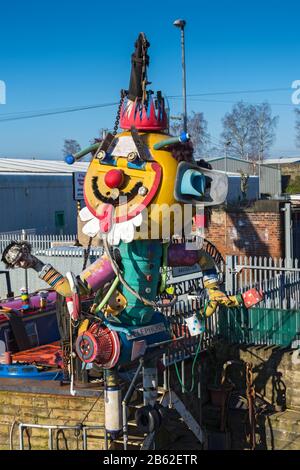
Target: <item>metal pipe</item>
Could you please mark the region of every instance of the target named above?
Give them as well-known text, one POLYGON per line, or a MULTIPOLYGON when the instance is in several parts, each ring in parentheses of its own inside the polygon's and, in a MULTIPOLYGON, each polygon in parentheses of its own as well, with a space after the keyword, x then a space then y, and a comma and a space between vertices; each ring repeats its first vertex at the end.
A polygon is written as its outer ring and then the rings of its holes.
POLYGON ((79 160, 84 156, 93 151, 96 151, 99 147, 101 144, 101 142, 98 142, 78 152, 73 155, 72 154, 68 155, 65 156, 65 162, 70 165, 79 160))
POLYGON ((19 425, 19 436, 20 450, 24 450, 24 445, 23 432, 23 428, 24 426, 21 422, 19 425))
POLYGON ((133 392, 135 383, 140 372, 143 366, 143 359, 141 358, 139 362, 139 366, 138 366, 133 378, 122 402, 122 409, 123 431, 123 442, 124 450, 127 450, 128 436, 128 429, 127 408, 127 404, 131 397, 132 393, 133 392))
POLYGON ((187 109, 186 88, 186 74, 185 53, 185 39, 184 28, 186 23, 184 21, 184 24, 181 28, 181 39, 182 59, 182 64, 183 84, 183 128, 184 132, 187 132, 187 109))
POLYGON ((48 446, 50 450, 53 450, 53 438, 52 429, 50 428, 48 429, 49 437, 48 446))
POLYGON ((288 268, 292 265, 291 261, 293 257, 292 250, 292 228, 291 209, 291 205, 290 203, 286 203, 284 209, 284 215, 285 237, 285 259, 286 257, 288 268))
POLYGON ((181 43, 182 65, 182 80, 183 102, 183 128, 184 132, 187 132, 187 109, 186 88, 186 74, 185 53, 185 37, 184 30, 186 23, 186 21, 182 19, 178 19, 174 21, 173 25, 176 27, 180 28, 181 32, 181 43))
POLYGON ((181 368, 182 384, 182 394, 185 394, 185 360, 182 360, 181 364, 181 368))
POLYGON ((172 137, 173 138, 164 139, 160 141, 153 145, 153 149, 158 150, 165 147, 170 145, 175 144, 182 142, 187 142, 190 138, 189 134, 185 132, 182 132, 180 136, 172 137))

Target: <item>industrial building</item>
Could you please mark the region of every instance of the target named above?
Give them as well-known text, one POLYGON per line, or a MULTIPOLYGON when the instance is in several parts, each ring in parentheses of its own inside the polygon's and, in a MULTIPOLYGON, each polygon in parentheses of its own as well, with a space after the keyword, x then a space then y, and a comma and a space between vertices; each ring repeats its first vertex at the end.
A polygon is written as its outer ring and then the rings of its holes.
POLYGON ((34 229, 37 234, 68 234, 77 232, 76 202, 74 198, 73 185, 73 172, 85 172, 88 166, 87 162, 78 162, 71 167, 63 161, 45 160, 11 159, 0 158, 0 232, 11 232, 23 229, 34 229))
POLYGON ((244 160, 228 156, 226 157, 217 157, 208 160, 214 169, 237 175, 243 173, 250 176, 255 176, 259 178, 259 192, 261 196, 268 196, 272 197, 281 195, 282 191, 281 178, 281 171, 279 167, 270 163, 266 160, 262 163, 248 160, 244 160))

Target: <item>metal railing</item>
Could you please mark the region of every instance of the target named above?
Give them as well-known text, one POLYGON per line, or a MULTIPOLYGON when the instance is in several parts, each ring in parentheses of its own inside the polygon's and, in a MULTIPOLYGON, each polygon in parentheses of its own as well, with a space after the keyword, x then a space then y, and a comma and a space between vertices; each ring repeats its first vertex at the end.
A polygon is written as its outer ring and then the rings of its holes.
POLYGON ((265 292, 265 299, 260 303, 260 307, 284 309, 300 309, 300 268, 298 259, 271 258, 263 257, 227 256, 226 261, 226 265, 225 286, 228 293, 243 292, 248 289, 254 287, 265 292))
POLYGON ((78 433, 78 434, 82 433, 82 450, 88 450, 88 437, 87 432, 90 430, 103 430, 104 432, 105 449, 107 449, 107 437, 104 425, 67 425, 47 425, 28 423, 19 423, 19 449, 24 451, 24 431, 28 429, 41 429, 48 430, 48 450, 54 450, 53 435, 54 431, 72 430, 78 433))
POLYGON ((300 267, 297 259, 270 258, 264 257, 227 256, 226 269, 226 292, 231 293, 241 293, 253 287, 264 292, 264 299, 256 306, 249 310, 241 308, 237 309, 230 309, 222 308, 218 313, 218 333, 230 343, 250 343, 260 345, 277 345, 287 347, 298 347, 300 343, 300 267))

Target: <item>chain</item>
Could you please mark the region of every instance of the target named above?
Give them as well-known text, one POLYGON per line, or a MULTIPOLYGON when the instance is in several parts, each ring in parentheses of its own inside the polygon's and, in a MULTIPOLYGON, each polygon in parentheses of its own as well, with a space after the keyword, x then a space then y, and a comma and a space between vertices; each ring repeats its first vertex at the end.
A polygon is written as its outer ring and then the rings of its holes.
POLYGON ((121 111, 124 100, 126 95, 126 91, 122 89, 120 95, 120 100, 116 117, 115 125, 114 126, 113 135, 116 135, 118 131, 120 118, 121 111))
POLYGON ((256 445, 256 419, 254 405, 255 407, 255 390, 253 384, 253 380, 252 363, 246 363, 246 392, 248 403, 249 418, 250 430, 250 441, 251 449, 254 450, 256 445))

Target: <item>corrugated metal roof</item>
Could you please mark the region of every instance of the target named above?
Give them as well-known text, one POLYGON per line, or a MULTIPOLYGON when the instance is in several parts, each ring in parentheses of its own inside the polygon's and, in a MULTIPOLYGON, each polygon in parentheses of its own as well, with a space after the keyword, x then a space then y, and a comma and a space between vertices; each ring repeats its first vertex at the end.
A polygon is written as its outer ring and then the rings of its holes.
POLYGON ((269 158, 263 161, 265 162, 262 163, 267 164, 287 164, 291 164, 300 163, 300 157, 281 157, 277 158, 269 158))
POLYGON ((72 165, 69 165, 62 160, 41 160, 19 159, 0 158, 0 173, 46 173, 69 174, 75 172, 84 172, 88 169, 89 162, 77 162, 72 165))

